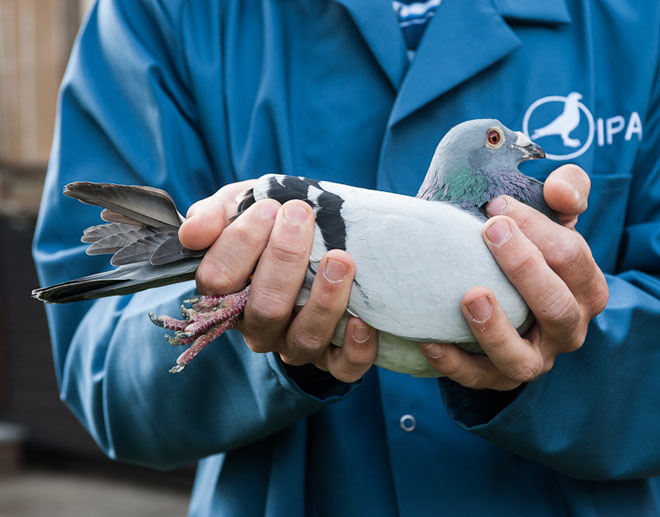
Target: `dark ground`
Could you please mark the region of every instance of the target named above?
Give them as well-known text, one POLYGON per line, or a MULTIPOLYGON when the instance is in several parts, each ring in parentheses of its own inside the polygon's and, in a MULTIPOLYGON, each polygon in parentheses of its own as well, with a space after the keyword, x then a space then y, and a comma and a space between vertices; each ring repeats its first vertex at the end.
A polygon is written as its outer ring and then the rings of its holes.
POLYGON ((75 516, 108 517, 122 516, 129 517, 147 517, 186 516, 189 494, 185 490, 160 487, 108 477, 97 474, 86 474, 53 469, 32 467, 24 469, 17 473, 0 478, 0 517, 66 517, 75 516))

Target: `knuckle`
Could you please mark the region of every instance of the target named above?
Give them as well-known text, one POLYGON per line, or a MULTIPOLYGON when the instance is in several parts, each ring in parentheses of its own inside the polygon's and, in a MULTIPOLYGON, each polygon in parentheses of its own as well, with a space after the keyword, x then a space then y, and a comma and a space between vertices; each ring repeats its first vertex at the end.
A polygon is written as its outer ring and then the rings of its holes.
POLYGON ((212 272, 214 268, 213 268, 208 265, 203 261, 198 268, 195 277, 196 282, 197 286, 199 292, 203 294, 211 293, 215 291, 215 283, 217 279, 216 275, 212 272))
POLYGON ((295 241, 278 240, 269 245, 272 256, 275 261, 286 264, 297 264, 307 259, 307 249, 301 242, 295 241))
POLYGON ((539 357, 533 358, 527 358, 511 365, 508 377, 520 383, 529 382, 537 378, 544 373, 544 363, 539 357))
POLYGON ((289 318, 292 308, 292 306, 282 292, 274 289, 262 287, 257 291, 252 293, 249 302, 249 315, 252 322, 258 326, 267 326, 273 323, 280 322, 289 318))
POLYGON ((460 367, 460 363, 454 355, 449 353, 444 353, 441 358, 437 360, 433 359, 430 360, 435 368, 444 375, 460 383, 458 379, 461 375, 462 371, 460 367))
POLYGON ((574 352, 580 349, 584 343, 584 339, 585 335, 582 334, 577 336, 573 339, 569 339, 565 344, 565 348, 566 352, 574 352))
POLYGON ((352 383, 358 381, 362 377, 363 373, 359 372, 351 371, 340 368, 330 369, 330 373, 339 381, 345 383, 352 383))
POLYGON ((540 251, 536 248, 533 252, 520 254, 507 265, 507 273, 513 280, 523 278, 529 276, 535 269, 540 257, 540 251))
MULTIPOLYGON (((339 312, 336 300, 330 296, 319 295, 316 292, 316 296, 311 296, 306 305, 313 314, 315 318, 325 320, 339 312)), ((340 311, 343 312, 343 307, 340 311)))
POLYGON ((556 252, 552 254, 553 256, 553 260, 560 264, 572 265, 576 266, 580 265, 585 257, 585 245, 578 233, 568 231, 570 232, 562 232, 562 237, 561 244, 555 247, 556 252))
POLYGON ((243 248, 252 249, 256 248, 259 244, 257 237, 254 230, 250 230, 246 225, 233 224, 228 227, 226 231, 232 238, 240 243, 243 248))
POLYGON ((484 334, 481 344, 483 349, 488 351, 489 354, 497 354, 506 349, 510 345, 508 336, 503 328, 498 325, 492 325, 490 329, 484 329, 487 334, 484 334))
POLYGON ((535 211, 525 204, 507 196, 510 200, 507 206, 511 206, 511 209, 509 213, 512 218, 514 218, 519 227, 523 228, 528 226, 536 215, 535 211))
POLYGON ((582 347, 586 338, 587 330, 586 324, 582 326, 582 327, 573 332, 569 338, 565 341, 563 349, 567 352, 572 352, 576 351, 582 347))
POLYGON ((317 335, 304 333, 292 333, 287 337, 288 345, 288 349, 293 352, 292 355, 299 357, 309 357, 318 355, 318 352, 327 345, 326 340, 317 335))
POLYGON ((305 364, 307 364, 307 362, 297 357, 288 355, 281 353, 279 355, 282 362, 288 365, 293 366, 301 366, 305 364))
POLYGON ((274 347, 270 344, 257 339, 251 336, 245 332, 241 332, 243 336, 244 340, 246 344, 250 350, 256 353, 267 353, 273 351, 274 347))
POLYGON ((542 366, 541 372, 541 376, 549 372, 554 366, 555 358, 550 357, 552 358, 547 358, 544 362, 542 366))
POLYGON ((542 316, 543 320, 556 326, 571 330, 575 329, 581 320, 581 315, 579 305, 573 296, 567 292, 559 295, 555 300, 551 300, 547 303, 542 312, 542 316))
POLYGON ((354 382, 360 379, 373 363, 376 353, 376 347, 358 347, 346 345, 342 347, 332 347, 331 354, 331 366, 330 371, 337 379, 343 382, 354 382))
POLYGON ((198 291, 202 294, 208 294, 212 291, 210 283, 211 283, 212 279, 208 268, 202 260, 202 262, 195 273, 195 279, 198 291))
POLYGON ((221 293, 229 287, 235 285, 239 280, 238 273, 229 267, 224 267, 220 264, 211 264, 202 262, 199 267, 196 273, 196 283, 201 293, 221 293))
POLYGON ((345 348, 345 359, 347 364, 353 369, 364 369, 369 367, 374 362, 376 354, 376 347, 352 346, 345 348))
POLYGON ((503 378, 505 379, 498 379, 497 384, 492 388, 498 391, 510 391, 515 389, 519 387, 522 383, 511 379, 503 378))
POLYGON ((587 301, 587 305, 590 309, 590 314, 592 317, 602 312, 606 307, 609 297, 609 288, 602 272, 599 272, 600 279, 593 288, 592 290, 590 299, 587 301))
POLYGON ((482 389, 486 387, 484 380, 477 372, 471 372, 463 374, 455 379, 458 383, 467 388, 474 389, 482 389))

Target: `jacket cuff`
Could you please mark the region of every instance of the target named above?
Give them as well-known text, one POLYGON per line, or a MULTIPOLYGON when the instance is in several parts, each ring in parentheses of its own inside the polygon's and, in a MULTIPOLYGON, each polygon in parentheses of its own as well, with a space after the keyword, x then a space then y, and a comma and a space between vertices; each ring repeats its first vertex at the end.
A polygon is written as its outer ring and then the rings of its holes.
POLYGON ((268 356, 269 364, 276 374, 281 384, 302 398, 319 403, 327 403, 339 400, 350 394, 362 384, 361 379, 354 383, 344 383, 339 381, 330 374, 310 364, 299 366, 293 366, 283 363, 277 354, 271 352, 268 356))
POLYGON ((442 396, 449 415, 459 426, 467 430, 472 430, 498 422, 507 421, 514 415, 519 415, 521 406, 526 406, 528 397, 524 396, 528 385, 524 384, 513 390, 507 391, 499 391, 487 389, 477 390, 464 387, 446 377, 438 380, 442 396))

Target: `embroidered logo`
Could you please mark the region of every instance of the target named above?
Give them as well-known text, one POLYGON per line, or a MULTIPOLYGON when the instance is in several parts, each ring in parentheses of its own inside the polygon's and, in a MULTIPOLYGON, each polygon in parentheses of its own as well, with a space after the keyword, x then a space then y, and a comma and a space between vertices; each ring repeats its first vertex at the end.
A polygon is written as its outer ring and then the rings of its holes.
POLYGON ((525 135, 541 144, 546 152, 547 158, 554 160, 569 160, 580 156, 591 147, 595 139, 598 146, 612 145, 622 136, 625 141, 629 141, 636 135, 641 142, 642 136, 642 124, 639 114, 634 110, 627 118, 622 115, 605 118, 594 118, 591 112, 581 101, 584 97, 578 92, 572 92, 565 96, 547 96, 539 99, 531 104, 524 115, 522 128, 525 135))

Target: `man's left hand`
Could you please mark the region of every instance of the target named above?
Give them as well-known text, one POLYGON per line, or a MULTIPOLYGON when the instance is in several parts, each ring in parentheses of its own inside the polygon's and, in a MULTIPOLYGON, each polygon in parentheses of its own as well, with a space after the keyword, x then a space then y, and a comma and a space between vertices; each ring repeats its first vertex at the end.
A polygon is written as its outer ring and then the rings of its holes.
POLYGON ((608 288, 603 274, 597 265, 585 240, 574 228, 579 214, 586 210, 590 184, 587 174, 577 166, 565 165, 555 170, 547 179, 544 186, 544 196, 547 204, 559 214, 559 225, 539 212, 507 196, 498 197, 488 204, 487 212, 490 217, 483 230, 484 240, 501 268, 525 300, 536 319, 524 336, 520 336, 507 318, 491 291, 483 286, 468 290, 462 300, 462 312, 486 355, 468 354, 452 344, 422 343, 420 348, 437 371, 468 388, 510 390, 533 380, 550 370, 558 354, 578 350, 584 342, 589 321, 604 309, 608 298, 608 288))

